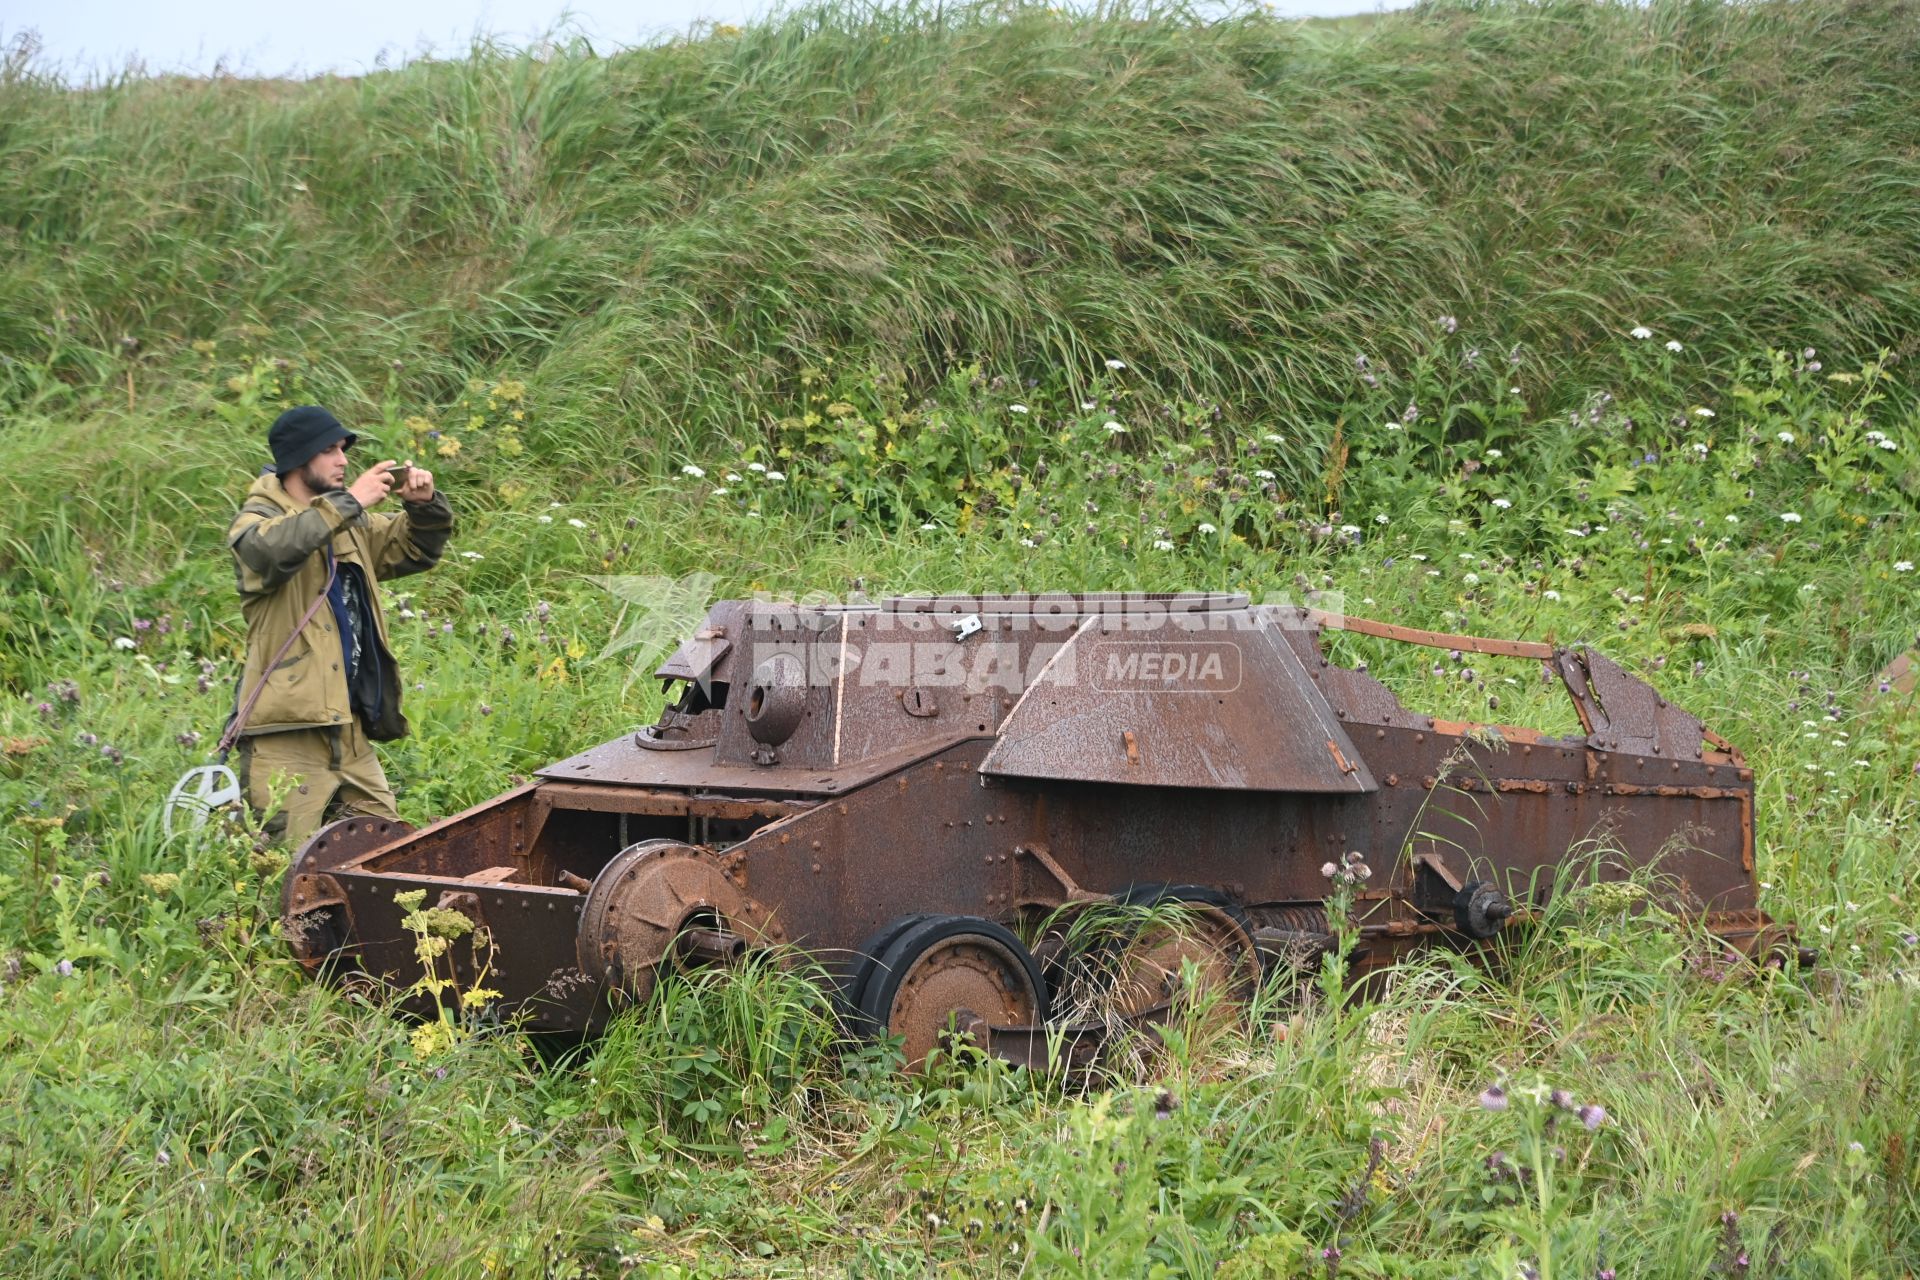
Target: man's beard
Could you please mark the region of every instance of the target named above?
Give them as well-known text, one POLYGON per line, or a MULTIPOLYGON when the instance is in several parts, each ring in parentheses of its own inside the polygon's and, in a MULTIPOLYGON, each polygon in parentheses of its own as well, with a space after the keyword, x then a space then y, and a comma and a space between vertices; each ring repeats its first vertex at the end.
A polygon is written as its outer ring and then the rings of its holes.
POLYGON ((309 463, 299 469, 299 476, 308 489, 317 496, 339 490, 345 486, 322 475, 313 463, 309 463))

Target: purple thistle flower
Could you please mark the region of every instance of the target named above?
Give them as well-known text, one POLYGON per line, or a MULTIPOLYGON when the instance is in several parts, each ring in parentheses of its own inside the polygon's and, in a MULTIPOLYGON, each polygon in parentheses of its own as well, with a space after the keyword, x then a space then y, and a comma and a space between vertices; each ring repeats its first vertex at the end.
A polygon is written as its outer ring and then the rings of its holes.
POLYGON ((36 712, 43 717, 51 717, 56 710, 50 702, 42 701, 36 704, 36 712))
POLYGON ((1500 1085, 1495 1084, 1487 1087, 1479 1096, 1478 1101, 1481 1108, 1491 1112, 1505 1111, 1509 1105, 1508 1095, 1500 1085))
POLYGON ((56 964, 55 969, 56 974, 63 978, 71 976, 74 970, 71 960, 63 958, 56 964))
POLYGON ((1590 1131, 1597 1131, 1607 1119, 1607 1113, 1602 1105, 1589 1103, 1579 1108, 1576 1114, 1581 1123, 1590 1131))
POLYGON ((1572 1095, 1564 1089, 1554 1088, 1549 1095, 1549 1101, 1554 1107, 1564 1110, 1572 1109, 1572 1095))

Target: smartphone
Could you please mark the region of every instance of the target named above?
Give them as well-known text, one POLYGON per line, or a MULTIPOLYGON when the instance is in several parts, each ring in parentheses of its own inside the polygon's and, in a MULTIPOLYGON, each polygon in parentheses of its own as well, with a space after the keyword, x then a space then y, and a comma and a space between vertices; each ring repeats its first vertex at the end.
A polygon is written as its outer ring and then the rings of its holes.
POLYGON ((388 470, 392 490, 397 491, 403 488, 410 482, 411 466, 407 463, 397 463, 388 470))

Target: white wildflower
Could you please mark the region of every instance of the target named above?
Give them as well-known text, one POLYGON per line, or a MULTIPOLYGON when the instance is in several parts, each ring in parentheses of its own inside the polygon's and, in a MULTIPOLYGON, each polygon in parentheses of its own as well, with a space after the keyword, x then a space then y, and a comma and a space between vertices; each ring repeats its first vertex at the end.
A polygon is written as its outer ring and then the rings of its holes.
POLYGON ((1352 524, 1343 524, 1339 529, 1340 534, 1350 537, 1361 532, 1360 527, 1352 524))
POLYGON ((1490 448, 1485 451, 1483 456, 1489 460, 1497 460, 1504 457, 1503 451, 1497 448, 1490 448))
POLYGON ((682 474, 697 479, 704 478, 706 474, 704 469, 695 464, 689 463, 681 468, 682 474))
POLYGON ((752 472, 765 474, 767 471, 766 464, 756 461, 748 464, 747 469, 752 472))
POLYGON ((1512 505, 1511 501, 1502 497, 1497 497, 1491 500, 1491 505, 1498 509, 1503 510, 1509 509, 1512 505))
POLYGON ((1515 396, 1518 396, 1522 394, 1521 388, 1517 386, 1510 386, 1509 393, 1515 396))
POLYGON ((1018 543, 1024 548, 1033 548, 1038 546, 1032 538, 1021 538, 1018 543))
POLYGON ((1278 445, 1284 443, 1284 439, 1281 435, 1273 433, 1266 433, 1263 438, 1266 442, 1274 445, 1278 445))
POLYGON ((1174 545, 1171 541, 1164 539, 1157 539, 1152 544, 1153 549, 1159 551, 1173 551, 1174 545))
POLYGON ((1877 442, 1877 447, 1886 451, 1897 451, 1898 447, 1897 443, 1890 439, 1883 439, 1877 442))
POLYGON ((1117 421, 1111 420, 1104 423, 1104 429, 1109 433, 1114 435, 1126 433, 1127 429, 1124 425, 1117 421))
POLYGON ((1562 599, 1561 593, 1556 590, 1548 589, 1543 592, 1543 598, 1550 601, 1558 601, 1562 599))
POLYGON ((1735 514, 1729 514, 1725 516, 1725 522, 1730 524, 1737 525, 1740 523, 1740 518, 1735 514))
POLYGON ((935 530, 939 527, 933 522, 925 522, 919 527, 923 531, 930 531, 935 530))
POLYGON ((1704 419, 1713 419, 1716 415, 1714 411, 1708 408, 1702 407, 1697 407, 1692 411, 1695 416, 1704 419))
POLYGON ((484 558, 482 554, 471 550, 463 550, 460 554, 468 560, 477 561, 484 558))
POLYGON ((777 470, 769 470, 766 474, 766 479, 771 482, 784 482, 787 478, 784 472, 777 470))
POLYGON ((1667 350, 1674 353, 1678 353, 1684 350, 1683 345, 1676 340, 1670 340, 1664 344, 1667 350))
POLYGON ((587 523, 583 520, 576 518, 568 518, 567 523, 572 527, 583 530, 588 527, 587 523))
POLYGON ((717 487, 712 490, 712 496, 723 497, 727 495, 728 491, 725 487, 717 487))
POLYGON ((1097 402, 1089 400, 1080 402, 1079 408, 1084 412, 1091 412, 1095 410, 1097 406, 1097 402))
POLYGON ((1375 523, 1381 525, 1385 525, 1390 522, 1389 517, 1386 513, 1377 513, 1374 518, 1375 523))
POLYGON ((1900 573, 1911 572, 1915 566, 1911 560, 1901 560, 1894 563, 1893 570, 1900 573))
POLYGON ((1630 332, 1630 336, 1637 340, 1643 340, 1650 339, 1653 335, 1653 331, 1645 326, 1635 326, 1630 332))
POLYGON ((1127 369, 1126 363, 1117 359, 1108 359, 1105 363, 1108 369, 1114 371, 1121 371, 1127 369))
POLYGON ((1275 479, 1275 473, 1270 470, 1264 469, 1254 471, 1254 475, 1261 480, 1271 480, 1275 479))
POLYGON ((1197 532, 1204 535, 1211 535, 1217 532, 1216 527, 1210 523, 1202 522, 1197 527, 1197 532))
POLYGON ((112 643, 114 648, 118 650, 132 650, 136 648, 136 643, 133 638, 125 636, 115 637, 112 643))
POLYGON ((1802 523, 1802 517, 1798 512, 1788 511, 1780 514, 1779 518, 1783 523, 1794 524, 1802 523))
POLYGON ((537 516, 537 522, 544 524, 551 524, 555 521, 552 516, 543 513, 537 516))
POLYGON ((1796 438, 1792 432, 1783 430, 1777 433, 1776 439, 1783 444, 1791 445, 1795 443, 1796 438))
POLYGON ((1480 577, 1475 573, 1469 572, 1462 576, 1464 584, 1470 586, 1474 586, 1480 584, 1480 577))
POLYGON ((1029 413, 1029 409, 1027 405, 1015 403, 1008 406, 1009 412, 1011 413, 1024 415, 1029 413))
POLYGON ((728 472, 723 479, 729 484, 736 484, 741 483, 742 478, 738 473, 728 472))

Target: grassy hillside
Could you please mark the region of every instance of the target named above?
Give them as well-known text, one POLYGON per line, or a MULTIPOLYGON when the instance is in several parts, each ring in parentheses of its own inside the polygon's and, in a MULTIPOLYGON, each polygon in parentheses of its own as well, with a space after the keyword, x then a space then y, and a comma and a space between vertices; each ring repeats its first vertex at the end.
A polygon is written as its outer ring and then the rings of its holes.
MULTIPOLYGON (((1903 2, 1442 5, 1354 25, 1013 9, 822 9, 609 58, 577 46, 302 84, 138 79, 69 91, 28 59, 0 66, 0 1274, 28 1276, 687 1276, 1898 1277, 1920 1265, 1920 711, 1876 674, 1920 637, 1920 386, 1907 367, 1920 325, 1920 9, 1903 2), (710 593, 1064 589, 1323 591, 1355 613, 1480 634, 1592 641, 1743 747, 1757 770, 1761 903, 1824 953, 1817 971, 1763 976, 1727 966, 1645 869, 1639 898, 1588 883, 1609 847, 1584 841, 1548 916, 1482 968, 1434 955, 1351 997, 1336 968, 1280 978, 1238 1017, 1194 1017, 1084 1088, 966 1062, 908 1081, 881 1047, 842 1045, 804 974, 674 982, 600 1044, 556 1064, 483 1020, 419 1040, 376 999, 307 985, 275 934, 282 852, 239 832, 163 841, 155 806, 231 708, 241 631, 221 537, 281 406, 329 402, 368 438, 358 457, 412 456, 434 467, 461 520, 448 561, 388 598, 414 735, 382 752, 410 819, 453 812, 658 710, 641 653, 602 653, 634 618, 600 575, 713 576, 710 593)), ((1347 640, 1342 645, 1424 711, 1554 725, 1565 718, 1531 668, 1347 640)))
POLYGON ((945 367, 979 359, 993 372, 1080 384, 1103 358, 1122 351, 1166 393, 1219 402, 1235 420, 1310 423, 1349 389, 1352 356, 1405 357, 1438 314, 1462 315, 1538 375, 1558 408, 1613 375, 1596 347, 1639 322, 1687 334, 1714 368, 1761 345, 1815 346, 1849 360, 1910 346, 1920 328, 1920 99, 1914 9, 1909 0, 1816 4, 1436 6, 1362 26, 1306 26, 1250 15, 1204 25, 1178 9, 1069 18, 1037 7, 819 7, 749 30, 599 58, 581 44, 537 58, 477 49, 471 59, 305 84, 134 79, 70 93, 27 64, 0 78, 0 217, 9 263, 0 291, 0 402, 15 404, 118 377, 123 336, 139 340, 138 372, 177 370, 183 344, 262 324, 324 365, 328 392, 372 403, 392 358, 407 400, 444 400, 476 365, 527 376, 609 451, 643 457, 671 439, 738 438, 797 391, 800 370, 827 357, 899 371, 918 389, 945 367))

